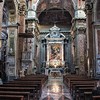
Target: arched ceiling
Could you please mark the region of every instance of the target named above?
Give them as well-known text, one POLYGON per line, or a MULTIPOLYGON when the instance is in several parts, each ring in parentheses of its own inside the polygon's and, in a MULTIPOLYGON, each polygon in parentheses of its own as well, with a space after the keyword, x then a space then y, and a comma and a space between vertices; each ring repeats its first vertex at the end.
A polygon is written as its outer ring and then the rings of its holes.
POLYGON ((47 30, 54 25, 55 22, 57 26, 61 28, 62 31, 63 29, 67 31, 70 30, 72 23, 71 25, 71 21, 75 14, 74 13, 76 5, 77 5, 76 0, 34 0, 33 5, 33 9, 36 11, 38 19, 39 19, 39 30, 42 30, 40 31, 45 30, 45 31, 47 30))
MULTIPOLYGON (((10 15, 15 15, 16 11, 14 0, 6 0, 4 1, 3 10, 2 20, 3 24, 1 25, 7 25, 8 21, 9 21, 10 15)), ((4 30, 5 30, 5 29, 4 28, 4 30)))
POLYGON ((64 9, 69 12, 72 17, 74 16, 74 6, 75 2, 73 5, 73 1, 75 0, 71 1, 73 0, 40 0, 37 7, 37 15, 39 16, 41 12, 45 10, 45 9, 49 9, 56 8, 64 9))
POLYGON ((39 24, 44 25, 54 25, 54 23, 65 26, 71 26, 71 22, 72 18, 68 11, 67 11, 64 9, 53 8, 51 9, 45 10, 40 14, 38 18, 39 20, 39 24))

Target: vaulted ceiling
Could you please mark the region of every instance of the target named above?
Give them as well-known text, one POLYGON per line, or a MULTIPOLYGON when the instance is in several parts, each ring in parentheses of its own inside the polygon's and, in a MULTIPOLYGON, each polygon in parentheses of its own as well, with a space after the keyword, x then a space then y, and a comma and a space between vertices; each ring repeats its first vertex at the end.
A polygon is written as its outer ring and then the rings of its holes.
POLYGON ((40 0, 40 1, 37 8, 37 12, 38 16, 39 16, 41 12, 47 9, 57 8, 64 9, 69 12, 72 17, 74 16, 74 5, 72 1, 73 0, 40 0))
POLYGON ((71 25, 71 21, 74 16, 74 8, 72 0, 40 0, 40 1, 37 8, 37 15, 39 19, 40 24, 46 24, 44 25, 51 24, 57 23, 62 24, 68 26, 66 25, 71 25))
POLYGON ((55 23, 61 25, 65 25, 66 26, 71 25, 71 22, 72 18, 68 11, 67 11, 64 9, 53 8, 51 9, 45 10, 39 15, 38 20, 39 18, 39 23, 45 25, 51 25, 55 23))

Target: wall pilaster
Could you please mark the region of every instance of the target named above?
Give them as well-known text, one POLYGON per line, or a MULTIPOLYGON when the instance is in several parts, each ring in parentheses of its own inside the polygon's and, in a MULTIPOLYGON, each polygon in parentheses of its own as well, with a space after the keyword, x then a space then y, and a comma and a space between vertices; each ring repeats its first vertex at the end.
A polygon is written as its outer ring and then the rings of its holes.
POLYGON ((86 5, 86 13, 87 17, 86 21, 87 25, 87 33, 86 31, 87 35, 87 66, 88 72, 88 76, 91 76, 91 72, 93 69, 94 62, 94 58, 93 49, 94 51, 93 46, 94 41, 93 36, 93 31, 92 27, 93 29, 92 24, 92 16, 93 12, 92 11, 93 7, 93 3, 89 0, 87 0, 86 5))

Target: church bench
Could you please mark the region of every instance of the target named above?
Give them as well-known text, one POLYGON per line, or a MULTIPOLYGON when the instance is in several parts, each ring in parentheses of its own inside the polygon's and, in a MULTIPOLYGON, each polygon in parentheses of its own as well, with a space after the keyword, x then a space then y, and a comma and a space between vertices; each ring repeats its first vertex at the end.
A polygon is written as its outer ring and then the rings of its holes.
POLYGON ((78 87, 95 87, 95 85, 93 84, 74 84, 72 87, 72 89, 74 89, 78 87))
POLYGON ((14 87, 30 87, 41 88, 41 85, 39 84, 30 84, 32 85, 26 84, 12 84, 14 83, 10 84, 9 83, 7 84, 0 85, 0 87, 6 86, 4 87, 11 87, 9 86, 14 87))
POLYGON ((64 76, 64 81, 65 85, 67 85, 69 87, 73 97, 76 99, 74 100, 91 100, 92 96, 92 94, 91 94, 93 89, 94 89, 95 86, 96 88, 97 80, 89 78, 90 77, 79 76, 75 76, 71 75, 69 76, 64 76), (89 99, 86 99, 87 98, 89 99))
POLYGON ((30 100, 30 92, 22 92, 10 91, 0 91, 0 95, 6 95, 4 96, 9 95, 17 95, 15 96, 20 95, 24 96, 24 100, 30 100))
POLYGON ((23 84, 2 84, 4 85, 0 85, 0 87, 13 87, 11 88, 16 87, 20 88, 21 86, 21 88, 24 87, 22 88, 26 87, 30 88, 34 88, 36 89, 34 90, 36 95, 37 93, 40 97, 42 91, 42 87, 40 85, 36 84, 29 85, 23 84))
POLYGON ((0 87, 0 91, 10 91, 23 92, 30 92, 30 96, 31 94, 34 98, 36 96, 35 89, 35 88, 22 87, 12 87, 14 88, 10 87, 0 87))
POLYGON ((21 78, 41 78, 48 79, 48 76, 40 74, 41 75, 36 74, 38 75, 27 75, 24 77, 21 78))
POLYGON ((81 100, 83 99, 81 98, 85 98, 83 100, 87 100, 91 100, 92 96, 92 92, 94 88, 93 86, 87 86, 81 87, 83 86, 77 86, 74 90, 74 92, 75 90, 74 95, 78 95, 78 96, 80 99, 81 100), (86 99, 87 98, 89 99, 86 99))
POLYGON ((33 74, 29 75, 24 76, 26 77, 49 77, 47 75, 43 74, 33 74))
POLYGON ((37 84, 41 86, 42 88, 43 83, 40 81, 11 81, 13 82, 3 83, 6 84, 20 84, 23 85, 21 84, 25 85, 24 84, 28 85, 37 84))
POLYGON ((30 96, 34 98, 36 98, 37 94, 40 98, 41 92, 41 90, 39 89, 34 88, 36 87, 10 87, 2 86, 4 87, 0 87, 0 91, 11 91, 24 92, 30 92, 30 96))
MULTIPOLYGON (((33 79, 31 80, 37 79, 35 80, 40 79, 45 81, 48 80, 48 76, 43 74, 39 74, 33 75, 34 74, 30 75, 26 75, 26 76, 21 78, 22 79, 28 79, 26 80, 30 79, 28 80, 33 79)), ((19 79, 20 79, 20 78, 19 78, 19 79)))
MULTIPOLYGON (((87 97, 90 98, 91 97, 91 94, 86 94, 86 92, 90 92, 91 93, 94 87, 96 86, 96 81, 92 79, 89 78, 86 78, 86 79, 82 78, 81 77, 77 78, 75 77, 75 78, 72 78, 67 81, 66 83, 68 84, 68 86, 69 87, 73 97, 76 98, 76 100, 78 99, 81 98, 80 100, 84 100, 84 99, 82 99, 84 97, 84 98, 87 97), (76 88, 76 87, 78 87, 76 88), (75 96, 75 95, 77 95, 75 96), (84 96, 82 97, 82 96, 84 96), (67 82, 68 82, 68 83, 67 82)), ((66 80, 65 80, 66 81, 66 80)))
POLYGON ((93 84, 82 84, 78 83, 80 84, 73 84, 72 89, 79 88, 80 87, 84 87, 82 88, 86 87, 90 87, 95 88, 95 85, 93 84))
POLYGON ((84 100, 92 100, 92 92, 90 91, 91 92, 87 91, 89 92, 84 92, 84 100))
POLYGON ((9 83, 16 83, 21 82, 19 83, 23 82, 21 83, 25 82, 26 83, 32 83, 30 82, 35 83, 39 83, 43 84, 44 83, 40 80, 34 80, 36 81, 32 80, 18 80, 14 81, 9 81, 9 83))
POLYGON ((11 88, 16 87, 21 87, 25 88, 23 87, 30 88, 35 88, 36 92, 37 91, 41 90, 41 86, 37 84, 28 85, 24 84, 20 85, 22 84, 2 84, 4 85, 0 85, 0 87, 13 87, 11 88))
POLYGON ((78 84, 74 85, 73 86, 71 92, 72 96, 75 92, 76 91, 80 88, 89 88, 87 87, 94 89, 94 85, 89 84, 91 85, 84 84, 80 85, 81 84, 77 85, 78 84))
POLYGON ((23 78, 14 79, 17 80, 42 80, 46 78, 41 77, 21 77, 23 78))
POLYGON ((0 95, 0 100, 24 100, 24 96, 18 95, 0 95))
POLYGON ((40 81, 31 82, 29 81, 11 81, 13 82, 9 82, 2 85, 10 85, 10 84, 14 86, 17 84, 19 84, 20 87, 20 85, 27 86, 32 86, 36 87, 38 84, 38 86, 41 90, 42 86, 42 85, 40 81))
POLYGON ((71 83, 70 86, 70 91, 76 90, 74 89, 80 87, 81 87, 85 88, 90 87, 94 88, 95 86, 95 82, 93 81, 75 81, 71 83))
POLYGON ((100 87, 95 87, 97 88, 93 89, 92 94, 92 96, 93 100, 100 100, 100 87))
MULTIPOLYGON (((76 96, 77 95, 77 99, 79 99, 79 100, 85 100, 85 98, 89 98, 89 100, 91 100, 91 97, 92 97, 92 90, 93 90, 93 87, 79 87, 75 90, 75 94, 74 95, 76 96)), ((88 100, 88 99, 86 99, 86 100, 88 100)), ((76 97, 75 97, 76 98, 76 97)))
POLYGON ((9 81, 13 83, 14 81, 14 83, 17 82, 32 82, 36 83, 37 82, 41 84, 42 85, 46 82, 43 80, 30 80, 28 79, 24 80, 26 79, 22 80, 21 79, 19 80, 9 81))
POLYGON ((22 79, 24 78, 20 79, 13 80, 15 81, 41 81, 43 85, 47 80, 39 78, 34 78, 32 79, 28 78, 30 79, 26 78, 22 79))
POLYGON ((25 85, 31 85, 29 86, 35 85, 39 85, 37 86, 41 89, 42 88, 44 84, 41 83, 41 81, 12 81, 14 82, 4 83, 7 84, 14 84, 12 85, 17 84, 19 84, 24 86, 25 85))
POLYGON ((72 82, 79 81, 77 82, 82 81, 95 81, 93 79, 87 78, 86 79, 82 78, 74 78, 70 79, 66 80, 68 79, 63 80, 66 81, 64 83, 68 84, 68 87, 70 87, 70 85, 72 82))
POLYGON ((64 82, 69 88, 71 83, 71 82, 76 81, 85 81, 89 80, 92 81, 92 79, 91 78, 79 77, 80 76, 76 77, 77 76, 69 78, 64 78, 64 82))
POLYGON ((24 77, 26 78, 19 78, 14 80, 17 81, 15 80, 20 81, 25 81, 23 80, 28 81, 42 81, 40 82, 45 83, 47 80, 47 78, 35 77, 30 77, 32 78, 28 77, 24 77))
POLYGON ((92 96, 93 100, 100 100, 100 95, 96 96, 92 96))
POLYGON ((32 75, 34 74, 30 75, 26 75, 25 77, 22 77, 14 80, 28 80, 26 81, 32 80, 36 81, 37 80, 41 80, 43 84, 44 83, 48 80, 48 76, 40 74, 41 75, 36 74, 38 75, 32 75))
POLYGON ((73 85, 92 85, 96 86, 96 82, 94 81, 90 81, 86 80, 88 81, 73 81, 70 83, 70 87, 72 90, 73 85))

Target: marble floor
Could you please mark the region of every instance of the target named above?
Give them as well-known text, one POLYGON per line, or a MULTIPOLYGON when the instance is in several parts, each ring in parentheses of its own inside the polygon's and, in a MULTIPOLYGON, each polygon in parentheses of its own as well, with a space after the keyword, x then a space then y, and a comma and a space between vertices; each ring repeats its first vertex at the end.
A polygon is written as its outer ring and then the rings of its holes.
POLYGON ((49 77, 48 81, 44 86, 42 90, 42 92, 40 100, 72 100, 70 92, 68 88, 68 87, 65 86, 63 82, 63 77, 49 77))

